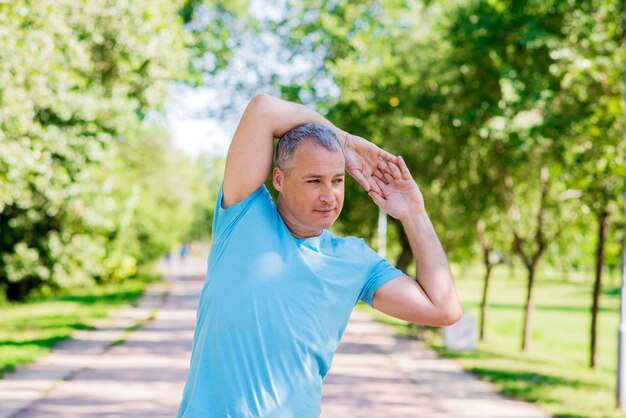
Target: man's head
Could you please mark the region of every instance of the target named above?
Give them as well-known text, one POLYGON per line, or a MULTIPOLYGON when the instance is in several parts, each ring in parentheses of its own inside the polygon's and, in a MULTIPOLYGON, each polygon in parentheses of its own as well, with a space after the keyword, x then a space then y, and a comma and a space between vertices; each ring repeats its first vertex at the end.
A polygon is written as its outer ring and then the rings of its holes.
POLYGON ((337 151, 343 154, 343 147, 334 132, 329 128, 323 125, 311 123, 307 123, 295 127, 287 132, 279 141, 276 149, 275 164, 286 174, 293 168, 296 149, 304 142, 311 142, 329 151, 337 151))
POLYGON ((273 172, 273 185, 280 193, 278 208, 285 222, 293 234, 299 237, 320 235, 322 229, 330 227, 338 217, 343 205, 344 192, 345 163, 342 145, 332 130, 322 125, 312 124, 304 124, 290 130, 279 140, 276 153, 276 165, 273 172))

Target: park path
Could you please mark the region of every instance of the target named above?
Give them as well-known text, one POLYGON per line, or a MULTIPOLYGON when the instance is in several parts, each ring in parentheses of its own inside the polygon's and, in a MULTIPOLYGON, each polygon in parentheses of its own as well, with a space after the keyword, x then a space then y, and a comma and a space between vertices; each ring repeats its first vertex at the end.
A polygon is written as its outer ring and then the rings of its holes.
MULTIPOLYGON (((134 417, 138 418, 175 417, 189 364, 197 299, 204 280, 205 260, 188 258, 184 263, 163 264, 163 270, 171 288, 166 292, 158 288, 149 290, 138 307, 120 312, 96 331, 78 333, 73 341, 63 344, 50 355, 38 362, 0 380, 0 418, 134 417), (136 321, 145 322, 140 328, 127 331, 136 321), (125 340, 123 344, 110 345, 121 337, 125 340)), ((352 317, 323 388, 322 418, 394 417, 463 418, 546 418, 545 414, 531 404, 506 399, 494 393, 491 386, 462 371, 456 363, 439 358, 419 342, 395 338, 391 328, 373 321, 367 313, 355 311, 352 317)))

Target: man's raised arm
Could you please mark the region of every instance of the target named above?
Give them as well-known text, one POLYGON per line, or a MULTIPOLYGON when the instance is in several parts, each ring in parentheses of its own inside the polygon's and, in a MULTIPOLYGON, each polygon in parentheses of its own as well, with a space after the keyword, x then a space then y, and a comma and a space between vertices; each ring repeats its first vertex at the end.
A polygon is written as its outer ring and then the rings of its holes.
POLYGON ((254 97, 249 103, 239 123, 228 151, 224 177, 222 207, 226 208, 240 202, 264 183, 269 174, 273 159, 273 139, 281 137, 292 128, 305 123, 316 123, 331 127, 344 146, 346 154, 346 169, 366 190, 370 190, 373 180, 372 175, 381 159, 397 162, 396 157, 386 152, 362 138, 351 135, 336 127, 321 115, 308 107, 276 98, 265 94, 261 94, 254 97))
POLYGON ((441 326, 453 324, 461 318, 462 311, 447 258, 425 209, 422 195, 403 159, 399 157, 399 164, 388 164, 390 171, 376 177, 376 181, 369 194, 377 205, 393 217, 400 220, 408 238, 416 263, 416 278, 412 279, 405 275, 397 278, 380 287, 374 295, 373 308, 397 318, 420 324, 441 326))

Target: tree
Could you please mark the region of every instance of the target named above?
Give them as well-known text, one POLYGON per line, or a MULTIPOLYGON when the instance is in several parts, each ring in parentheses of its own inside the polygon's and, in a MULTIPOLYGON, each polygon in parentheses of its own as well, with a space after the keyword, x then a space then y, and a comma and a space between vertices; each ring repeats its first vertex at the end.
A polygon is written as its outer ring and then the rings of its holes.
POLYGON ((452 71, 457 68, 468 76, 466 85, 486 78, 496 81, 495 95, 481 94, 480 90, 463 87, 458 90, 455 98, 462 101, 468 94, 486 110, 489 116, 476 132, 491 148, 490 157, 484 164, 496 163, 492 173, 500 203, 512 235, 513 247, 527 269, 527 288, 522 347, 526 351, 530 337, 530 319, 533 302, 533 290, 539 262, 549 246, 558 238, 569 219, 567 204, 577 194, 567 188, 565 167, 562 158, 562 150, 567 141, 565 128, 575 123, 583 116, 579 113, 558 114, 557 105, 568 94, 563 84, 563 74, 553 70, 559 64, 558 53, 564 41, 563 29, 569 8, 559 2, 477 2, 451 7, 449 30, 452 71), (558 119, 560 129, 555 129, 551 122, 558 119))
POLYGON ((64 0, 59 2, 43 1, 34 3, 21 1, 3 3, 0 8, 0 166, 0 284, 10 300, 17 300, 43 285, 53 288, 91 282, 94 277, 106 277, 132 271, 128 264, 128 258, 120 257, 110 248, 109 233, 133 214, 125 203, 104 195, 112 181, 105 174, 108 164, 124 152, 126 141, 139 130, 147 113, 161 105, 167 91, 168 80, 185 76, 187 53, 184 47, 182 27, 176 3, 163 1, 122 3, 105 0, 87 2, 64 0))
POLYGON ((486 336, 486 329, 489 287, 493 268, 499 264, 503 263, 505 259, 502 249, 504 245, 502 238, 504 237, 500 225, 501 221, 496 211, 492 216, 487 218, 491 221, 487 224, 484 220, 479 220, 476 225, 478 239, 482 252, 482 261, 485 268, 485 274, 483 278, 483 284, 480 313, 479 326, 479 340, 484 340, 486 336))
POLYGON ((597 222, 595 258, 595 273, 591 311, 590 348, 589 365, 593 368, 598 368, 597 343, 597 328, 605 253, 605 244, 608 238, 610 220, 617 214, 623 190, 624 162, 622 142, 624 129, 623 108, 624 87, 623 78, 624 48, 624 28, 617 23, 624 15, 624 6, 622 2, 590 0, 578 2, 578 7, 568 14, 563 30, 565 37, 558 52, 559 60, 553 71, 559 73, 563 81, 563 93, 552 101, 555 108, 553 119, 547 121, 553 129, 565 131, 570 141, 563 148, 563 157, 570 169, 568 181, 580 193, 582 202, 589 208, 597 222), (574 114, 578 117, 575 123, 565 126, 558 119, 558 113, 574 114))

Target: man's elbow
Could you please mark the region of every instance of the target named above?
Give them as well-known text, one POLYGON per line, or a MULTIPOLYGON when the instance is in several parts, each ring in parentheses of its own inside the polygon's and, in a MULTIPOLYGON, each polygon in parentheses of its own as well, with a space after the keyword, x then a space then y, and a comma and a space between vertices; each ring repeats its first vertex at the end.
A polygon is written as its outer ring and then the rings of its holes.
POLYGON ((249 102, 246 110, 249 112, 265 112, 269 109, 272 104, 272 102, 276 100, 273 96, 263 93, 261 93, 254 96, 249 102))
POLYGON ((455 305, 443 307, 432 311, 430 315, 425 315, 422 313, 416 313, 415 317, 412 318, 408 321, 416 324, 439 327, 449 326, 454 324, 462 318, 463 314, 461 306, 458 304, 455 305))
POLYGON ((459 321, 463 317, 463 313, 462 309, 460 305, 456 304, 455 306, 448 308, 443 311, 439 317, 440 323, 436 326, 449 326, 454 324, 459 321))
MULTIPOLYGON (((257 124, 267 124, 270 128, 276 124, 271 121, 275 121, 283 117, 285 110, 284 104, 282 100, 266 93, 261 93, 254 96, 249 102, 244 113, 248 118, 255 118, 257 124)), ((275 131, 271 133, 276 137, 281 136, 275 131)))

